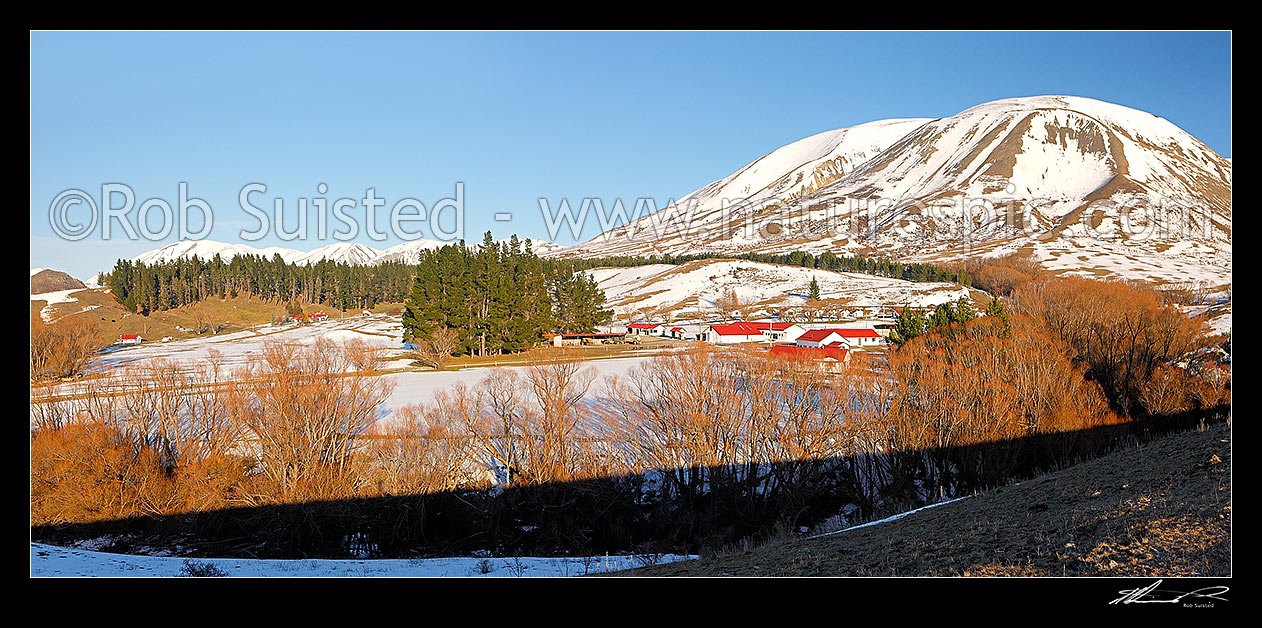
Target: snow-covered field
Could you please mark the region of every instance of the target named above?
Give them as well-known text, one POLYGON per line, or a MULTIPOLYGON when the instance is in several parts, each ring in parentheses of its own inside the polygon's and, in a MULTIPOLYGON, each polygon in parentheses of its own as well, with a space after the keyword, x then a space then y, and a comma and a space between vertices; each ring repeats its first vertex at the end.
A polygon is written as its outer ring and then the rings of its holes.
MULTIPOLYGON (((395 389, 383 405, 383 411, 388 414, 401 407, 412 404, 429 402, 437 390, 450 388, 461 383, 471 386, 487 376, 492 366, 473 368, 467 368, 455 371, 417 371, 398 373, 384 376, 396 384, 395 389)), ((625 376, 631 368, 648 360, 649 356, 592 360, 584 366, 593 370, 597 383, 590 388, 590 394, 599 394, 599 382, 613 376, 625 376)), ((529 367, 521 366, 505 366, 506 370, 522 373, 529 367)))
POLYGON ((303 326, 291 324, 282 326, 263 325, 236 332, 211 336, 200 336, 160 343, 155 337, 138 346, 125 348, 109 353, 103 360, 103 366, 112 367, 143 363, 161 358, 189 364, 204 363, 214 352, 218 352, 222 370, 226 372, 245 363, 251 356, 260 354, 268 342, 279 342, 300 345, 310 345, 321 340, 342 344, 351 340, 359 340, 371 346, 386 349, 399 349, 402 343, 402 326, 399 318, 380 315, 369 317, 356 316, 303 326))
MULTIPOLYGON (((221 375, 228 377, 253 357, 261 354, 268 343, 279 342, 307 346, 322 340, 342 344, 355 339, 382 350, 383 371, 397 370, 379 375, 394 384, 393 390, 379 409, 379 418, 387 420, 392 412, 404 406, 431 401, 435 392, 462 384, 473 386, 499 366, 493 362, 457 370, 407 370, 398 373, 397 369, 408 368, 412 361, 402 349, 402 325, 399 318, 382 315, 356 317, 303 326, 290 325, 279 327, 267 325, 232 333, 164 342, 148 340, 140 346, 122 348, 103 355, 92 369, 110 376, 118 376, 122 367, 147 365, 159 360, 170 360, 189 370, 208 363, 216 352, 221 375)), ((593 360, 588 363, 598 380, 615 375, 624 375, 634 366, 648 360, 653 350, 629 357, 593 360)), ((56 386, 54 390, 57 395, 73 394, 84 389, 84 382, 56 386)), ((516 366, 504 366, 507 370, 521 372, 527 368, 518 362, 516 366)), ((599 381, 591 388, 594 394, 599 388, 599 381)))
MULTIPOLYGON (((498 558, 466 557, 419 559, 332 560, 228 559, 221 558, 193 559, 197 565, 211 565, 231 577, 566 577, 625 570, 650 564, 691 560, 698 556, 662 555, 627 555, 623 556, 498 558)), ((186 575, 184 558, 117 554, 31 543, 31 577, 172 577, 186 575)))

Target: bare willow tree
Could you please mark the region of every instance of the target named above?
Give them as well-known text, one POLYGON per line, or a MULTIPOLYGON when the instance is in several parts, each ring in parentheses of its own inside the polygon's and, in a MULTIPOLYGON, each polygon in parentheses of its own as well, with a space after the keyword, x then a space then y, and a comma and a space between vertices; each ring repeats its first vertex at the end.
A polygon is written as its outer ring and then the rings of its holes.
POLYGON ((503 471, 506 484, 538 483, 573 479, 587 473, 588 460, 581 436, 583 417, 580 404, 595 377, 594 369, 584 368, 575 354, 556 352, 534 360, 523 372, 505 369, 494 369, 473 389, 461 385, 435 396, 433 415, 444 424, 461 426, 484 460, 503 471))
POLYGON ((414 339, 416 347, 412 354, 413 358, 422 364, 437 369, 443 368, 450 360, 460 345, 459 335, 452 329, 445 327, 438 327, 426 337, 414 339))
POLYGON ((1031 315, 1041 320, 1054 335, 1069 343, 1075 352, 1075 359, 1087 366, 1089 376, 1101 384, 1113 403, 1125 413, 1151 411, 1143 405, 1144 390, 1159 366, 1185 360, 1195 362, 1196 357, 1205 355, 1203 349, 1209 345, 1204 321, 1190 318, 1176 308, 1167 305, 1154 290, 1121 283, 1062 277, 1026 283, 1013 291, 1012 301, 1015 313, 1031 315))
POLYGON ((759 351, 721 351, 699 346, 684 352, 659 356, 632 371, 627 378, 609 382, 605 395, 610 401, 601 422, 608 439, 624 444, 625 466, 636 471, 658 470, 664 474, 667 495, 698 494, 710 490, 726 490, 761 496, 790 492, 822 476, 822 471, 838 464, 838 458, 858 453, 860 412, 882 412, 883 400, 876 398, 862 370, 825 371, 823 364, 810 360, 780 360, 759 351))
POLYGON ((116 396, 108 396, 111 401, 107 406, 100 395, 86 395, 96 407, 88 408, 88 414, 97 420, 117 423, 136 443, 136 448, 153 448, 169 474, 177 469, 228 453, 240 443, 240 426, 231 413, 229 387, 223 382, 219 364, 222 356, 213 350, 208 361, 188 368, 169 359, 157 359, 126 368, 123 377, 127 388, 116 396))
POLYGON ((351 493, 353 440, 377 419, 378 407, 393 389, 393 383, 385 378, 347 374, 353 370, 344 348, 320 340, 313 345, 301 347, 277 343, 267 344, 261 355, 249 360, 242 383, 235 387, 232 411, 247 431, 265 475, 278 487, 282 498, 351 493))
POLYGON ((30 354, 30 378, 32 382, 41 382, 45 380, 72 377, 82 374, 96 353, 106 344, 101 341, 99 329, 94 323, 75 317, 67 317, 46 325, 37 313, 33 313, 31 321, 30 354))
POLYGON ((719 296, 714 299, 713 303, 715 311, 724 322, 730 320, 733 315, 739 316, 738 311, 744 307, 744 303, 733 288, 729 287, 722 292, 719 296))
POLYGON ((678 494, 703 492, 708 479, 707 469, 732 461, 739 444, 737 430, 745 405, 735 388, 738 377, 734 364, 715 351, 705 348, 695 348, 687 351, 655 356, 646 367, 633 369, 625 380, 615 378, 604 393, 609 400, 608 414, 601 419, 611 438, 622 443, 630 463, 641 468, 662 470, 667 482, 666 491, 678 494))
POLYGON ((361 373, 371 373, 379 369, 382 361, 379 349, 360 338, 353 338, 344 342, 344 349, 346 357, 352 366, 361 373))
POLYGON ((366 442, 361 451, 369 460, 367 473, 376 493, 397 495, 440 492, 461 489, 489 487, 490 482, 477 462, 473 440, 460 426, 446 425, 438 414, 414 403, 394 411, 389 418, 373 426, 366 436, 366 442))
POLYGON ((582 475, 585 459, 580 437, 582 417, 579 405, 588 392, 595 377, 595 370, 584 366, 575 354, 561 352, 549 361, 532 364, 526 369, 525 378, 533 395, 534 407, 527 414, 529 421, 529 438, 526 450, 529 479, 536 482, 569 480, 582 475))

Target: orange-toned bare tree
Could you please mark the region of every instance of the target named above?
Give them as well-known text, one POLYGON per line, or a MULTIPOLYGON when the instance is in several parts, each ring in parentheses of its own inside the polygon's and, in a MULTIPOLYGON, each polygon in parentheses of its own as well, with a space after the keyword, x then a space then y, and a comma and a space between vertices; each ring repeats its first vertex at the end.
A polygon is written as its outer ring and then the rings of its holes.
POLYGON ((326 342, 318 342, 311 346, 301 348, 277 343, 267 345, 260 356, 249 361, 241 384, 235 387, 231 412, 244 427, 266 476, 274 483, 281 499, 299 499, 354 494, 356 481, 353 472, 353 439, 376 420, 379 406, 393 389, 393 383, 385 378, 347 374, 352 368, 343 349, 326 342))

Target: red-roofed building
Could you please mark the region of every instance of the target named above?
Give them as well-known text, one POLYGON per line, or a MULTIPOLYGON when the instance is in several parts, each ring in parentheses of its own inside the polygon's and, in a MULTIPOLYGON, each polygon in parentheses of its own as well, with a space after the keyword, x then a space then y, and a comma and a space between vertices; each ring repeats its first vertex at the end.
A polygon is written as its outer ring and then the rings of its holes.
POLYGON ((143 342, 143 338, 137 334, 124 334, 119 336, 118 344, 133 345, 140 344, 143 342))
POLYGON ((883 344, 884 340, 876 330, 871 328, 842 328, 835 330, 844 340, 850 347, 860 347, 873 346, 883 344))
POLYGON ((844 348, 833 346, 816 348, 790 345, 776 345, 769 350, 769 355, 783 359, 806 359, 846 363, 849 357, 849 351, 844 348))
POLYGON ((765 342, 770 339, 756 324, 744 322, 735 322, 737 323, 709 325, 701 335, 701 339, 707 342, 718 344, 734 344, 752 342, 765 342))
POLYGON ((804 347, 821 347, 835 345, 839 346, 860 347, 875 346, 883 343, 884 339, 873 328, 831 328, 809 330, 797 338, 796 345, 804 347))
POLYGON ((836 332, 840 331, 836 329, 812 329, 806 331, 795 340, 795 344, 800 347, 817 348, 833 344, 844 343, 843 338, 836 332))
POLYGON ((627 334, 636 335, 660 335, 660 330, 663 325, 651 323, 632 323, 627 326, 627 334))
POLYGON ((751 322, 746 324, 758 329, 773 342, 793 342, 807 330, 793 323, 777 322, 778 323, 766 322, 751 322))

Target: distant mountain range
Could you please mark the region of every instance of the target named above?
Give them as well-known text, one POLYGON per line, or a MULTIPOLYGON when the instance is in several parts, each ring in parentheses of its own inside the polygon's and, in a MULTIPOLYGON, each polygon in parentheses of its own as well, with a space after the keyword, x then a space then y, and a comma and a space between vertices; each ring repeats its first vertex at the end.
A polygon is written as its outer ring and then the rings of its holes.
MULTIPOLYGON (((451 243, 426 239, 418 239, 380 250, 358 243, 336 243, 327 245, 308 252, 280 247, 257 248, 242 244, 233 244, 208 240, 188 241, 177 242, 136 256, 133 261, 149 264, 168 262, 183 258, 197 257, 208 260, 218 255, 226 261, 238 255, 256 255, 270 258, 278 254, 286 262, 296 264, 307 264, 327 260, 355 265, 371 265, 388 261, 399 261, 411 264, 417 262, 422 251, 438 248, 451 243)), ((566 247, 555 243, 539 240, 531 240, 532 249, 538 254, 553 254, 566 247)))

